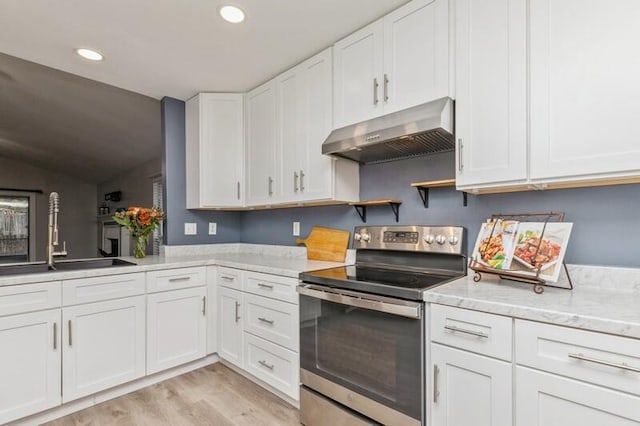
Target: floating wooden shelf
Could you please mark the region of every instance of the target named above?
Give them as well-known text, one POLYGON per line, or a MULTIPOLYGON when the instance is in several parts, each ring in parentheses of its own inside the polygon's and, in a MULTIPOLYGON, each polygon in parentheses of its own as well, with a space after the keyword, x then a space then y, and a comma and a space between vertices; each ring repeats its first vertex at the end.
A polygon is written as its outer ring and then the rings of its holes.
MULTIPOLYGON (((423 202, 424 207, 427 208, 429 207, 429 188, 451 187, 455 187, 456 183, 455 179, 446 179, 444 180, 439 180, 419 182, 415 182, 410 185, 416 188, 423 202)), ((463 191, 463 206, 467 206, 468 202, 467 197, 467 193, 463 191)))
POLYGON ((353 206, 363 222, 366 223, 366 215, 367 207, 370 206, 389 205, 391 208, 395 216, 396 222, 399 222, 399 207, 402 202, 401 200, 385 199, 381 200, 369 200, 349 203, 349 205, 353 206))

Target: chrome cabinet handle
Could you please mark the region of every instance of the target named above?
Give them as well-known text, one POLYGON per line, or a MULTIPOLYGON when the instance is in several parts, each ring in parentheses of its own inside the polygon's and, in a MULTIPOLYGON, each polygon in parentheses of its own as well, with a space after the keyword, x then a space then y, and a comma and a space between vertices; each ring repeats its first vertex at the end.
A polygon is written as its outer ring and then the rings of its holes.
POLYGON ((378 88, 379 86, 377 78, 374 78, 373 81, 373 105, 376 107, 379 101, 378 98, 378 88))
POLYGON ((296 171, 294 171, 294 192, 297 192, 298 190, 298 175, 296 171))
POLYGON ((235 305, 235 320, 236 324, 238 322, 240 318, 239 316, 239 312, 240 302, 239 304, 236 300, 235 305))
POLYGON ((385 72, 384 77, 384 90, 383 88, 384 96, 384 102, 387 102, 389 99, 388 93, 388 89, 389 81, 388 76, 385 72))
POLYGON ((171 278, 170 277, 169 282, 175 283, 173 282, 180 282, 189 281, 191 277, 178 277, 176 278, 171 278))
POLYGON ((458 332, 471 335, 478 337, 485 338, 489 338, 489 335, 485 333, 466 329, 450 325, 445 325, 444 328, 451 331, 456 332, 458 332))
POLYGON ((203 301, 202 310, 202 315, 205 316, 206 316, 206 296, 203 296, 202 301, 203 301))
POLYGON ((269 364, 265 361, 262 360, 258 361, 259 364, 270 370, 272 370, 274 369, 274 365, 273 364, 269 364))
POLYGON ((273 180, 271 176, 269 176, 268 179, 268 195, 271 196, 272 196, 273 192, 273 180))
POLYGON ((462 154, 463 146, 462 138, 458 138, 458 171, 462 171, 463 167, 463 158, 462 154))
POLYGON ((57 322, 54 322, 53 325, 53 349, 54 351, 57 350, 57 322))
POLYGON ((257 283, 258 287, 265 289, 271 290, 275 287, 272 285, 270 285, 262 283, 257 283))
POLYGON ((437 403, 438 401, 439 395, 438 384, 439 372, 439 368, 438 366, 434 364, 433 373, 433 403, 437 403))
POLYGON ((304 186, 304 179, 305 175, 303 171, 304 170, 300 170, 300 191, 304 191, 305 187, 304 186))
POLYGON ((72 323, 70 319, 68 322, 68 343, 71 348, 72 346, 72 323))
POLYGON ((262 322, 267 324, 272 325, 274 324, 274 320, 270 320, 265 318, 259 317, 258 320, 262 322))
POLYGON ((221 275, 220 278, 226 281, 229 281, 230 282, 235 280, 235 277, 228 276, 224 275, 221 275))
POLYGON ((583 361, 597 364, 611 367, 633 372, 640 373, 640 368, 635 367, 631 366, 624 362, 617 363, 599 359, 590 357, 585 355, 581 353, 569 353, 567 357, 583 361))
POLYGON ((238 180, 237 185, 237 199, 240 200, 240 183, 238 180))

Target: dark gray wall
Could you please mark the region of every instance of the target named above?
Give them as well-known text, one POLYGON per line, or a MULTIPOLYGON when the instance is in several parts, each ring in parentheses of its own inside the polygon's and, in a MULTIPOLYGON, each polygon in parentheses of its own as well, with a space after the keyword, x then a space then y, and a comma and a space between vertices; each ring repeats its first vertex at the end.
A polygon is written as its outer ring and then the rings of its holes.
POLYGON ((162 112, 163 172, 165 192, 164 196, 166 217, 165 225, 165 244, 171 245, 239 242, 240 238, 241 217, 239 213, 223 212, 189 211, 185 208, 186 204, 185 142, 185 102, 176 99, 165 97, 161 101, 162 112), (184 222, 193 222, 198 224, 198 235, 192 236, 184 235, 184 222), (217 222, 217 236, 208 236, 208 222, 217 222))
MULTIPOLYGON (((430 207, 425 210, 416 190, 409 186, 411 182, 449 178, 453 176, 454 166, 453 152, 440 155, 403 160, 374 165, 361 166, 361 199, 397 198, 403 201, 400 211, 400 224, 450 225, 461 225, 466 227, 468 232, 468 246, 473 246, 481 222, 493 213, 509 213, 562 211, 566 212, 566 220, 574 223, 566 260, 571 263, 602 265, 640 266, 640 252, 635 243, 640 240, 640 184, 577 189, 540 191, 475 196, 469 195, 468 207, 462 207, 462 194, 451 188, 430 189, 430 207)), ((304 238, 313 225, 328 226, 352 231, 354 226, 362 224, 356 212, 349 206, 303 208, 249 212, 243 213, 241 242, 294 245, 291 221, 301 221, 301 233, 304 238)), ((367 213, 367 225, 384 225, 396 223, 388 206, 370 207, 367 213)))

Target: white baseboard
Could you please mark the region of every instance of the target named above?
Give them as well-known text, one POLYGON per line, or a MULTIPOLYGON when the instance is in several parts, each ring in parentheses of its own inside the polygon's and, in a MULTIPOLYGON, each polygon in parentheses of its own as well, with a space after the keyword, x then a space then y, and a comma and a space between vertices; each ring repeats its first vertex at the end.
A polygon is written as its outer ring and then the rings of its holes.
POLYGON ((51 409, 7 424, 6 426, 36 426, 68 415, 143 388, 218 362, 219 358, 217 354, 213 354, 199 360, 148 376, 139 379, 83 398, 73 401, 51 409))

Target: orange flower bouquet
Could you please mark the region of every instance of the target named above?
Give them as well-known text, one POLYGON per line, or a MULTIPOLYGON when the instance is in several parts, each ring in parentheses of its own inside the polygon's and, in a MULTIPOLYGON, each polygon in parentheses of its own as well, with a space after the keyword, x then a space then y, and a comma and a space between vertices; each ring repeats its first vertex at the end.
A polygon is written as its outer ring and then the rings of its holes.
POLYGON ((149 237, 164 219, 164 214, 161 208, 156 207, 150 208, 134 207, 130 207, 125 211, 116 212, 113 217, 114 221, 128 229, 135 242, 134 249, 134 257, 139 258, 144 258, 146 251, 146 247, 149 241, 149 237))

